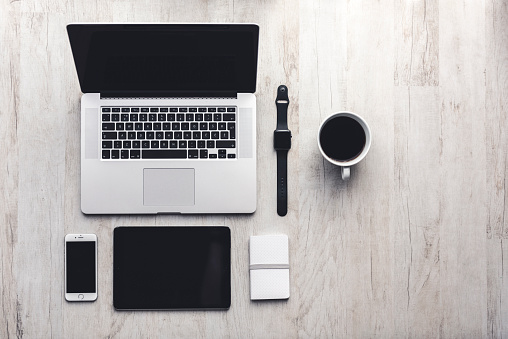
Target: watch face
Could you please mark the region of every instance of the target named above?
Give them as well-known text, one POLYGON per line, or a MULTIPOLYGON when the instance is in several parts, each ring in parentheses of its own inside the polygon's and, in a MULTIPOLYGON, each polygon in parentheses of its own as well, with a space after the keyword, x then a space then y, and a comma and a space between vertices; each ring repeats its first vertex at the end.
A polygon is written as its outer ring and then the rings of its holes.
POLYGON ((281 131, 276 131, 278 130, 274 131, 274 148, 277 150, 289 150, 291 147, 291 133, 289 130, 281 131))

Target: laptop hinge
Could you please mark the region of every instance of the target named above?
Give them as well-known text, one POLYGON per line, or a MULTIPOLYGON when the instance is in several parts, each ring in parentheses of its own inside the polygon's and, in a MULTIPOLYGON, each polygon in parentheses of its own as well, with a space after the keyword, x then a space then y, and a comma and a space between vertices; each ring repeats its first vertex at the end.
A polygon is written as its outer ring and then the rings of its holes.
POLYGON ((100 92, 100 99, 112 99, 116 98, 123 99, 127 98, 138 99, 168 98, 197 98, 201 99, 206 98, 212 98, 216 99, 220 98, 235 99, 237 98, 237 92, 221 91, 209 91, 181 92, 177 91, 163 92, 155 91, 157 92, 137 92, 133 91, 111 92, 100 92))

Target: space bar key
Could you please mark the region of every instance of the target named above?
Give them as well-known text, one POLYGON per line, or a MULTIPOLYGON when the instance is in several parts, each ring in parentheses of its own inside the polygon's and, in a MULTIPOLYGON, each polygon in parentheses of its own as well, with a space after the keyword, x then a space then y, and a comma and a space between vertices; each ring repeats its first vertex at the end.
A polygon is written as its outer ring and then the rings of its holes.
POLYGON ((186 159, 187 157, 187 150, 143 150, 142 153, 142 158, 145 159, 186 159))

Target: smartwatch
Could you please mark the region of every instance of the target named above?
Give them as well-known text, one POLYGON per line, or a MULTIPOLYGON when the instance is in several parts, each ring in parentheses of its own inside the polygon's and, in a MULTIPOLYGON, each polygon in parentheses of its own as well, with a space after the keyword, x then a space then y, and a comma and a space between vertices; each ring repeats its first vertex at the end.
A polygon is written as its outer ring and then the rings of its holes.
POLYGON ((287 111, 289 104, 288 89, 284 84, 278 87, 276 100, 275 101, 277 109, 277 122, 276 129, 274 132, 274 148, 277 154, 277 214, 284 217, 287 213, 287 158, 288 152, 291 147, 291 140, 292 136, 287 123, 287 111))

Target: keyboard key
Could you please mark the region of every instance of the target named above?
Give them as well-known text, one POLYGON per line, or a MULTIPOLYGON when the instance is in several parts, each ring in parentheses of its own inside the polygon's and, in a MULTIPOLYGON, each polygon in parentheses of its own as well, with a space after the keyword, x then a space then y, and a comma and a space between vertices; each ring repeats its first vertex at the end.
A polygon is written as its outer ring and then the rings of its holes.
POLYGON ((169 144, 167 140, 163 140, 161 141, 160 142, 160 148, 168 148, 168 144, 169 144))
POLYGON ((139 121, 147 121, 148 119, 148 115, 146 114, 139 114, 139 121))
POLYGON ((224 107, 219 107, 217 111, 220 112, 226 112, 226 108, 224 107))
POLYGON ((114 141, 114 147, 115 149, 119 149, 122 148, 122 142, 118 140, 116 141, 114 141))
POLYGON ((216 112, 216 108, 208 108, 208 112, 216 112))
POLYGON ((145 132, 137 132, 137 139, 141 139, 139 140, 145 139, 145 132))
POLYGON ((156 141, 151 141, 151 148, 159 148, 159 141, 155 140, 156 141))
POLYGON ((236 158, 236 155, 235 154, 229 154, 226 156, 230 159, 232 159, 236 158))
POLYGON ((149 121, 157 121, 157 114, 149 114, 149 121))
POLYGON ((230 132, 231 135, 234 135, 230 138, 232 139, 236 138, 234 137, 235 131, 235 123, 230 123, 232 122, 228 123, 227 124, 227 128, 230 132))
POLYGON ((129 150, 122 150, 121 153, 121 159, 129 159, 129 150))
POLYGON ((199 140, 197 144, 198 148, 205 148, 206 145, 204 140, 199 140))
POLYGON ((131 112, 135 112, 136 113, 140 111, 139 108, 131 108, 131 112))
POLYGON ((223 121, 235 121, 235 114, 229 114, 225 113, 227 114, 223 114, 223 121))
POLYGON ((188 148, 196 148, 196 142, 195 140, 192 140, 188 141, 188 148))
POLYGON ((102 108, 102 112, 109 112, 112 110, 109 108, 102 108))
POLYGON ((221 131, 220 134, 220 139, 228 139, 229 135, 229 132, 227 131, 221 131))
POLYGON ((203 116, 204 118, 203 114, 197 113, 199 114, 195 114, 195 121, 203 121, 203 116))
POLYGON ((130 112, 130 108, 124 108, 126 107, 122 108, 121 109, 121 110, 123 113, 128 112, 130 112))
POLYGON ((187 150, 162 150, 158 149, 160 150, 143 150, 142 153, 142 158, 145 159, 183 159, 187 158, 187 150))
POLYGON ((112 150, 111 153, 111 159, 119 159, 119 150, 112 150))
POLYGON ((153 130, 161 130, 161 123, 153 123, 153 130))
POLYGON ((186 114, 186 121, 194 121, 194 114, 186 114))
POLYGON ((230 140, 226 141, 222 140, 217 140, 216 143, 216 147, 219 148, 235 148, 236 144, 234 140, 230 140))
POLYGON ((134 128, 134 124, 132 123, 126 123, 125 126, 125 130, 133 130, 134 128))
MULTIPOLYGON (((136 140, 132 142, 132 148, 140 148, 140 141, 138 140, 136 140)), ((132 156, 132 153, 131 154, 132 156)))
POLYGON ((185 117, 184 114, 177 114, 176 117, 177 117, 177 121, 184 121, 185 117))
POLYGON ((112 148, 112 141, 102 141, 102 148, 107 148, 105 149, 112 148))
POLYGON ((138 150, 131 150, 130 153, 130 159, 140 159, 140 151, 138 150))
POLYGON ((188 157, 189 159, 193 159, 198 158, 198 150, 189 150, 188 153, 188 157))
POLYGON ((208 128, 208 123, 204 122, 205 123, 201 123, 199 124, 200 130, 207 130, 208 128))
POLYGON ((209 123, 209 130, 217 130, 217 124, 216 122, 213 122, 209 123))
POLYGON ((160 112, 168 112, 168 108, 160 108, 160 112))
POLYGON ((172 130, 180 130, 180 123, 172 123, 172 130))
POLYGON ((228 109, 227 107, 227 112, 235 112, 235 108, 233 107, 229 107, 228 109))
POLYGON ((110 121, 110 114, 102 114, 102 121, 110 121))
POLYGON ((142 108, 141 107, 141 112, 147 113, 148 111, 149 113, 149 109, 146 107, 142 108))
POLYGON ((226 150, 222 149, 220 150, 218 150, 218 158, 222 158, 222 159, 226 158, 226 150))
POLYGON ((210 139, 210 133, 209 131, 206 131, 202 132, 202 139, 210 139))
POLYGON ((212 159, 216 159, 217 158, 217 154, 209 154, 209 158, 212 159))
POLYGON ((176 141, 170 141, 170 148, 177 148, 178 146, 178 142, 176 141))
POLYGON ((179 108, 179 112, 187 112, 187 108, 179 108))
POLYGON ((112 108, 112 112, 120 112, 120 108, 112 108))
POLYGON ((176 131, 178 132, 174 132, 174 138, 177 139, 182 139, 182 132, 180 132, 176 131))
POLYGON ((192 134, 192 138, 196 140, 201 139, 201 132, 193 132, 192 134))
POLYGON ((208 158, 208 150, 204 149, 199 151, 200 158, 201 158, 205 159, 208 158))
POLYGON ((150 112, 153 112, 158 113, 159 112, 159 108, 150 108, 150 112))
POLYGON ((187 148, 187 141, 182 140, 178 142, 179 148, 187 148))
POLYGON ((213 114, 213 117, 214 121, 221 121, 222 119, 222 114, 218 113, 214 113, 216 114, 213 114))
POLYGON ((130 114, 130 121, 134 122, 138 121, 138 114, 130 114))
POLYGON ((117 139, 117 132, 102 132, 102 139, 117 139))
POLYGON ((213 140, 208 140, 207 143, 207 148, 215 148, 215 141, 213 140))
POLYGON ((174 108, 170 108, 170 112, 178 112, 178 109, 173 107, 174 108))
POLYGON ((150 146, 150 141, 146 140, 145 140, 141 142, 141 146, 143 149, 151 147, 150 146))
POLYGON ((207 113, 207 114, 204 115, 205 119, 203 120, 208 121, 212 121, 212 114, 207 113))
POLYGON ((193 107, 195 108, 189 108, 189 112, 197 112, 197 108, 193 107))
POLYGON ((127 132, 119 132, 118 134, 118 138, 121 139, 127 139, 127 132))
POLYGON ((183 132, 183 138, 186 139, 191 139, 192 135, 191 137, 191 132, 187 131, 185 132, 183 132))
POLYGON ((112 114, 112 118, 111 120, 115 122, 120 121, 120 114, 112 114))
POLYGON ((221 130, 226 130, 226 124, 225 122, 221 122, 219 123, 218 124, 218 129, 221 130))
POLYGON ((198 130, 198 123, 194 122, 195 123, 190 123, 190 129, 193 130, 198 130))
POLYGON ((136 139, 136 132, 128 132, 128 139, 136 139))
POLYGON ((219 133, 218 131, 214 131, 212 132, 211 133, 211 138, 214 139, 219 139, 219 133))
POLYGON ((149 139, 154 139, 154 132, 146 132, 146 138, 149 139))
POLYGON ((166 114, 158 114, 158 121, 166 121, 166 114))
POLYGON ((153 128, 152 123, 144 123, 144 128, 145 132, 147 130, 152 130, 153 128))
POLYGON ((124 130, 124 123, 116 123, 116 130, 124 130))
POLYGON ((129 121, 129 114, 121 114, 121 121, 125 121, 123 122, 129 121))
POLYGON ((161 131, 155 133, 155 138, 158 139, 163 139, 164 137, 164 132, 159 132, 161 131))
POLYGON ((173 139, 173 132, 165 132, 165 139, 173 139))
POLYGON ((135 130, 143 130, 143 123, 135 123, 135 130))
POLYGON ((171 114, 167 114, 167 121, 175 121, 176 119, 175 114, 169 113, 171 114))
POLYGON ((115 130, 115 124, 113 123, 102 123, 102 130, 115 130))
POLYGON ((207 111, 206 108, 202 107, 198 108, 198 111, 201 112, 206 112, 207 111))
POLYGON ((126 148, 131 148, 131 141, 123 141, 123 146, 124 150, 126 148))
POLYGON ((189 130, 189 123, 185 122, 186 123, 181 123, 181 130, 189 130))
POLYGON ((162 126, 163 130, 171 130, 171 123, 163 123, 162 126))

